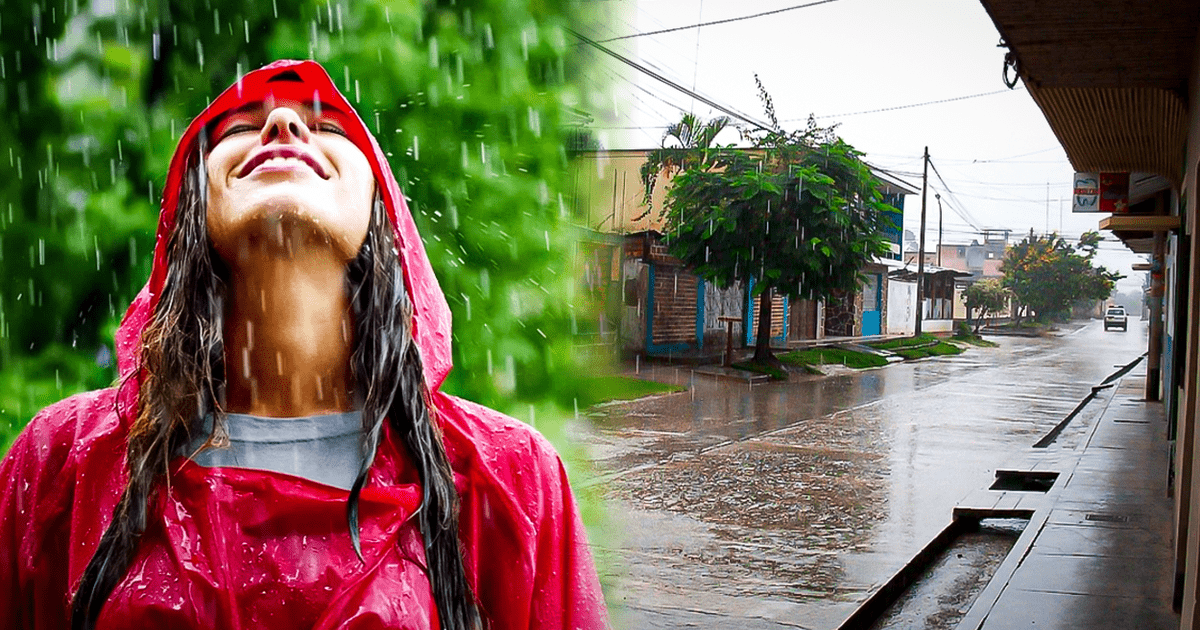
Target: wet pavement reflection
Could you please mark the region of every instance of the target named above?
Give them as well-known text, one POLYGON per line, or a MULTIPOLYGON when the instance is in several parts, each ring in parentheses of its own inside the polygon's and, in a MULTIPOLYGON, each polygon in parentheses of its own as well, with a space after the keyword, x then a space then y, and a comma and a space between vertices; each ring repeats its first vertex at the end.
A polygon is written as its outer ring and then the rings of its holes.
MULTIPOLYGON (((641 366, 640 377, 686 385, 686 392, 597 408, 588 413, 596 427, 586 442, 601 474, 597 483, 624 538, 600 553, 612 554, 624 571, 617 579, 615 623, 619 628, 677 627, 834 628, 949 522, 954 505, 970 492, 991 485, 997 466, 1027 450, 1114 369, 1145 352, 1145 322, 1131 321, 1128 332, 1107 331, 1096 321, 1066 325, 1053 336, 1038 338, 994 337, 1000 348, 970 348, 963 355, 896 364, 884 368, 829 377, 796 377, 790 382, 753 385, 696 374, 685 368, 641 366)), ((1073 449, 1112 393, 1085 407, 1050 448, 1073 449)))

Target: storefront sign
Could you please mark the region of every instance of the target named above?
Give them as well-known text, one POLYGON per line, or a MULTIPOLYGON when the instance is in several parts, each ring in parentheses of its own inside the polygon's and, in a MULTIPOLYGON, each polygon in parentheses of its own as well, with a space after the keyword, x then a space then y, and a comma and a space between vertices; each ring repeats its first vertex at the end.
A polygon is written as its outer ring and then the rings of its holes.
POLYGON ((1120 214, 1128 210, 1129 188, 1129 172, 1094 172, 1092 173, 1076 173, 1074 178, 1072 211, 1078 213, 1090 213, 1099 212, 1120 214))

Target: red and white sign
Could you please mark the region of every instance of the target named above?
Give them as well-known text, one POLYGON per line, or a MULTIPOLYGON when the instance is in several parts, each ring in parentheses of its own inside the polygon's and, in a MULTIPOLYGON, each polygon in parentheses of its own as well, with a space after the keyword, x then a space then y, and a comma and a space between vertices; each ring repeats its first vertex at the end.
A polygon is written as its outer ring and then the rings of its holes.
POLYGON ((1092 213, 1099 212, 1120 214, 1128 210, 1130 174, 1126 172, 1075 173, 1073 191, 1073 204, 1072 211, 1078 213, 1092 213))

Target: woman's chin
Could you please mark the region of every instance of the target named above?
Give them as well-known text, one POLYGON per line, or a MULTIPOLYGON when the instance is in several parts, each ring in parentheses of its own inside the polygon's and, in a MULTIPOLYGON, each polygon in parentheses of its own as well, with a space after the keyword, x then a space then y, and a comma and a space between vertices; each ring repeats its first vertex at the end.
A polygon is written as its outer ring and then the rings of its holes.
POLYGON ((260 204, 217 223, 209 222, 209 237, 217 251, 226 262, 234 264, 252 256, 269 255, 291 257, 332 255, 346 262, 353 259, 365 237, 367 225, 356 226, 343 215, 293 199, 276 199, 270 203, 260 204))

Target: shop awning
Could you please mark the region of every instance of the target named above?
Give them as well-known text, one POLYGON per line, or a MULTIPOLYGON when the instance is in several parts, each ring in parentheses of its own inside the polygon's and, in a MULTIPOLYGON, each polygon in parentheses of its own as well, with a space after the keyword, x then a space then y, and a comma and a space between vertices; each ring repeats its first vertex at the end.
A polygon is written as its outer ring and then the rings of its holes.
POLYGON ((1160 0, 1135 4, 1097 0, 1061 0, 1053 3, 1036 0, 981 0, 1014 58, 1021 79, 1041 109, 1077 172, 1140 171, 1162 175, 1178 187, 1183 173, 1188 117, 1186 96, 1200 15, 1200 4, 1192 0, 1160 0))

